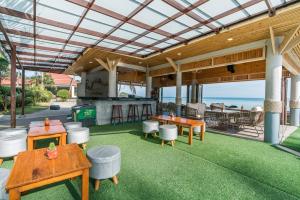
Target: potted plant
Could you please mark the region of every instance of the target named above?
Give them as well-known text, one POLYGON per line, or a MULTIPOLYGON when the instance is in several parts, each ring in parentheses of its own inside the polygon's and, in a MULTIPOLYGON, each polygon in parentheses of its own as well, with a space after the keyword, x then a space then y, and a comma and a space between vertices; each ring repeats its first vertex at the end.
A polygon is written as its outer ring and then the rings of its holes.
POLYGON ((53 159, 57 158, 58 154, 57 148, 56 147, 54 143, 55 142, 51 142, 49 145, 48 149, 47 147, 46 155, 48 159, 53 159))
POLYGON ((50 120, 47 118, 45 118, 44 123, 45 126, 49 126, 50 124, 50 120))

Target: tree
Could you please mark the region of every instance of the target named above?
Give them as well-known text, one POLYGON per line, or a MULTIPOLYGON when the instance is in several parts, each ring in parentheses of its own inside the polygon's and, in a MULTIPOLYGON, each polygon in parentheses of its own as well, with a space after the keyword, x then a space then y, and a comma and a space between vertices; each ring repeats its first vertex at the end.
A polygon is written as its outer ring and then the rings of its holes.
POLYGON ((0 87, 1 85, 2 79, 7 76, 8 76, 9 69, 8 67, 9 63, 5 57, 4 58, 3 54, 0 54, 0 87))
POLYGON ((9 102, 8 103, 8 98, 10 95, 10 87, 2 86, 0 86, 0 101, 2 105, 4 111, 8 110, 7 109, 7 106, 9 102))

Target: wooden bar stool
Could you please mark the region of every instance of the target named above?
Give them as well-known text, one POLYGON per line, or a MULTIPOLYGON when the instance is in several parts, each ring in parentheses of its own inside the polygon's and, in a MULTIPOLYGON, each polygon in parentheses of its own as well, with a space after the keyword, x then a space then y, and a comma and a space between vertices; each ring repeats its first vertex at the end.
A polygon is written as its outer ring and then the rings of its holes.
POLYGON ((127 122, 134 122, 139 121, 139 116, 138 105, 136 104, 129 104, 129 106, 127 118, 127 122))
POLYGON ((115 124, 117 120, 118 122, 119 123, 123 123, 123 118, 122 105, 112 105, 112 113, 111 120, 111 124, 115 124))
POLYGON ((152 114, 152 108, 151 104, 143 104, 142 107, 142 111, 141 120, 147 119, 145 120, 147 120, 151 118, 152 114))

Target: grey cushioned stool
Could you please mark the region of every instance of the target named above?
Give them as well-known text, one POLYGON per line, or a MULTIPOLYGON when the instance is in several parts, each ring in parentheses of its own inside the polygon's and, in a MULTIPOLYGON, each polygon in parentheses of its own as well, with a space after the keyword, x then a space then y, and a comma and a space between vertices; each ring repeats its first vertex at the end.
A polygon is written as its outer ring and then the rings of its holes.
POLYGON ((4 158, 14 157, 14 161, 15 160, 18 153, 24 151, 26 151, 27 147, 27 142, 26 144, 27 138, 27 134, 26 129, 6 129, 1 131, 0 132, 0 166, 2 163, 4 158))
POLYGON ((143 131, 145 135, 145 138, 147 138, 148 134, 151 134, 156 137, 156 134, 159 130, 159 123, 158 121, 146 120, 148 121, 143 121, 143 131))
POLYGON ((89 140, 89 128, 83 127, 79 127, 81 128, 72 128, 67 130, 68 134, 67 135, 67 140, 68 144, 74 143, 78 144, 82 144, 83 149, 86 149, 86 144, 89 140))
POLYGON ((175 125, 161 125, 159 128, 159 136, 162 140, 162 141, 161 145, 163 146, 164 145, 164 141, 170 141, 172 146, 176 145, 175 144, 175 139, 176 141, 178 133, 177 126, 175 125))
POLYGON ((10 199, 8 197, 8 193, 6 191, 6 183, 8 179, 10 172, 10 170, 8 169, 0 168, 0 199, 2 200, 6 200, 10 199))
POLYGON ((81 128, 82 126, 82 122, 66 122, 68 123, 64 123, 64 125, 67 130, 70 129, 77 128, 81 128))
POLYGON ((113 182, 118 185, 118 180, 117 175, 120 171, 121 163, 121 152, 119 147, 111 145, 104 145, 102 146, 98 146, 91 148, 87 151, 87 156, 91 163, 92 163, 92 167, 90 169, 90 177, 94 179, 95 179, 95 190, 98 190, 100 186, 100 180, 105 179, 112 178, 113 182))

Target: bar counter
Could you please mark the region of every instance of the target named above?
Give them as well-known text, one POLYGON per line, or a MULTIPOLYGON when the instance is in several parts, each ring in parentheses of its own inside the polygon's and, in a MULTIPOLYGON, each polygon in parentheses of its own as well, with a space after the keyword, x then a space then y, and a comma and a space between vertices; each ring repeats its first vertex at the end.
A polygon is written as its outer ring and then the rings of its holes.
POLYGON ((149 98, 127 98, 119 97, 121 98, 115 97, 114 98, 108 97, 78 97, 77 103, 78 105, 83 104, 89 104, 94 105, 96 106, 97 116, 96 124, 99 125, 110 124, 111 122, 112 109, 112 105, 122 105, 123 117, 123 122, 127 122, 128 111, 129 109, 129 104, 134 104, 138 105, 139 114, 139 118, 141 118, 142 110, 142 105, 145 104, 151 104, 152 111, 153 115, 156 114, 156 100, 149 98))

